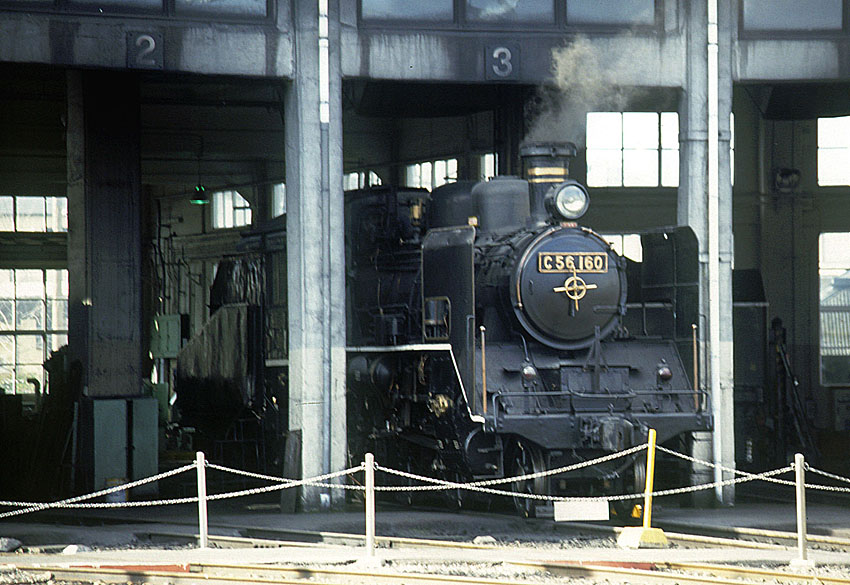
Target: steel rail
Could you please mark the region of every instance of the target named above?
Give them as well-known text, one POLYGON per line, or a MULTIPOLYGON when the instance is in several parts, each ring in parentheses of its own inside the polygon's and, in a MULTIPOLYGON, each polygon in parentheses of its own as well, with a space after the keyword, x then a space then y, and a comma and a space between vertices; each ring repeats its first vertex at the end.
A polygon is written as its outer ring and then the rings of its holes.
POLYGON ((527 568, 532 568, 555 575, 613 580, 664 585, 679 583, 683 585, 740 585, 744 582, 753 583, 776 583, 842 585, 850 585, 850 578, 824 575, 817 571, 810 573, 801 573, 735 565, 722 565, 699 563, 656 562, 652 563, 640 562, 636 563, 591 561, 579 562, 540 562, 506 561, 511 564, 527 568))
MULTIPOLYGON (((64 580, 109 583, 143 582, 152 584, 193 585, 200 583, 229 585, 233 583, 295 585, 311 582, 327 585, 378 584, 434 585, 443 583, 449 585, 528 585, 539 580, 523 580, 442 574, 429 574, 371 569, 348 568, 344 569, 277 565, 193 564, 178 567, 170 566, 171 570, 159 570, 152 566, 69 567, 53 566, 16 567, 23 572, 37 571, 41 574, 48 573, 55 580, 64 580)), ((742 566, 668 562, 646 563, 607 563, 599 561, 577 562, 532 562, 507 560, 506 564, 543 572, 555 578, 563 576, 602 579, 617 582, 633 582, 656 585, 739 585, 743 582, 840 585, 850 585, 850 578, 827 576, 817 571, 807 574, 742 566)))
POLYGON ((323 585, 381 584, 392 585, 434 585, 438 584, 455 585, 529 585, 538 581, 462 576, 447 574, 431 574, 391 571, 380 569, 349 569, 317 568, 305 566, 214 564, 192 564, 181 567, 171 566, 171 570, 159 570, 154 566, 133 566, 121 567, 114 564, 107 567, 83 566, 72 567, 43 565, 33 566, 15 566, 19 571, 28 572, 48 573, 54 581, 64 581, 118 584, 125 584, 129 582, 157 585, 196 585, 202 583, 208 585, 230 585, 235 583, 290 585, 301 585, 305 583, 319 583, 323 585))

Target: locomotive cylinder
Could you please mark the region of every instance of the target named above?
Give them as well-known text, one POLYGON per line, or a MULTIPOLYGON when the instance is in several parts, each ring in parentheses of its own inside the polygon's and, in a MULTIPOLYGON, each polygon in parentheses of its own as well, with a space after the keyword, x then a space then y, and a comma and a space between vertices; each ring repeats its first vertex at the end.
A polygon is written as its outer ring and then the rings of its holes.
POLYGON ((569 161, 576 156, 577 150, 576 145, 570 142, 558 143, 547 143, 533 142, 520 145, 520 157, 522 161, 523 176, 529 182, 529 193, 530 211, 533 222, 538 225, 545 224, 548 218, 544 203, 545 195, 550 188, 568 179, 569 175, 569 161))

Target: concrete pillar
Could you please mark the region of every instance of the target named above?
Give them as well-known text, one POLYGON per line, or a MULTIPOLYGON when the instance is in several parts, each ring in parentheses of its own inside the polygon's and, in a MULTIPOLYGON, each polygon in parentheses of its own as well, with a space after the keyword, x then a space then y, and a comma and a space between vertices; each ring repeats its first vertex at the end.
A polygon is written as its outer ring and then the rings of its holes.
MULTIPOLYGON (((293 27, 295 32, 296 68, 295 81, 288 89, 285 101, 288 295, 289 319, 289 437, 300 437, 300 448, 289 460, 300 461, 300 475, 307 478, 346 467, 345 348, 345 302, 342 167, 342 126, 338 2, 329 1, 327 71, 321 63, 320 41, 323 36, 319 12, 324 0, 296 0, 293 4, 293 27), (327 109, 320 113, 323 101, 327 109)), ((341 490, 306 487, 300 492, 303 509, 314 510, 345 501, 341 490)))
MULTIPOLYGON (((680 184, 678 198, 678 221, 680 225, 689 225, 696 233, 700 247, 700 313, 708 317, 699 327, 701 351, 701 388, 708 388, 712 401, 719 405, 719 415, 715 421, 715 431, 720 433, 720 453, 713 454, 711 436, 698 432, 694 438, 694 457, 706 460, 719 461, 727 468, 734 468, 732 285, 733 247, 732 224, 732 197, 729 148, 730 131, 729 122, 732 98, 731 65, 732 11, 727 1, 718 3, 719 81, 719 171, 719 285, 720 291, 719 314, 710 315, 708 287, 708 239, 709 235, 707 158, 708 152, 707 75, 707 13, 706 2, 687 3, 687 78, 680 106, 680 184), (710 389, 709 336, 710 319, 720 323, 719 387, 710 389)), ((698 484, 712 480, 713 471, 697 467, 694 479, 698 484)), ((723 489, 722 503, 731 505, 734 501, 734 486, 723 489)), ((694 498, 698 504, 709 504, 714 498, 710 493, 702 492, 694 498)), ((723 479, 730 479, 732 474, 724 471, 723 479)))
POLYGON ((87 71, 69 71, 67 75, 68 112, 67 121, 67 155, 69 218, 68 251, 69 279, 69 349, 73 359, 79 359, 83 367, 83 381, 87 395, 93 398, 139 396, 141 392, 142 366, 142 281, 140 169, 139 84, 135 74, 87 71))

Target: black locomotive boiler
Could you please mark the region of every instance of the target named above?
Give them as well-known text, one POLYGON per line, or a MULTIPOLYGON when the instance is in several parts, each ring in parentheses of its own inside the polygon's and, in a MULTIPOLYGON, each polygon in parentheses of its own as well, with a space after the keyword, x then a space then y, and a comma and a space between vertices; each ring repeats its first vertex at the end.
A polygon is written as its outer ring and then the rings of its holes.
MULTIPOLYGON (((689 228, 661 229, 642 235, 643 262, 633 262, 615 252, 602 236, 575 222, 588 210, 588 190, 567 176, 574 144, 523 144, 523 178, 504 177, 478 183, 458 182, 428 192, 414 189, 379 188, 346 193, 349 446, 355 461, 368 450, 385 466, 454 481, 512 477, 581 462, 647 442, 648 428, 656 429, 658 442, 687 450, 691 432, 711 430, 712 421, 706 398, 693 387, 692 324, 697 323, 697 245, 689 228)), ((512 482, 513 500, 522 514, 533 514, 538 501, 520 496, 527 493, 589 495, 631 492, 642 483, 643 453, 551 477, 512 482)))

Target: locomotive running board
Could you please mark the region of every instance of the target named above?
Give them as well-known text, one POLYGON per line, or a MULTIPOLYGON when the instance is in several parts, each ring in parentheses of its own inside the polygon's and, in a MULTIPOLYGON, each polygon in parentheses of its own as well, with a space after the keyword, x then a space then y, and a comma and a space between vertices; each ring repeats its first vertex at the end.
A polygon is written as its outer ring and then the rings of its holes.
POLYGON ((485 420, 484 416, 473 414, 471 410, 469 398, 465 389, 451 344, 447 343, 433 344, 426 344, 410 344, 394 346, 363 346, 347 347, 346 351, 352 353, 384 353, 393 352, 448 351, 451 358, 456 377, 461 389, 470 419, 474 422, 484 424, 485 420))

